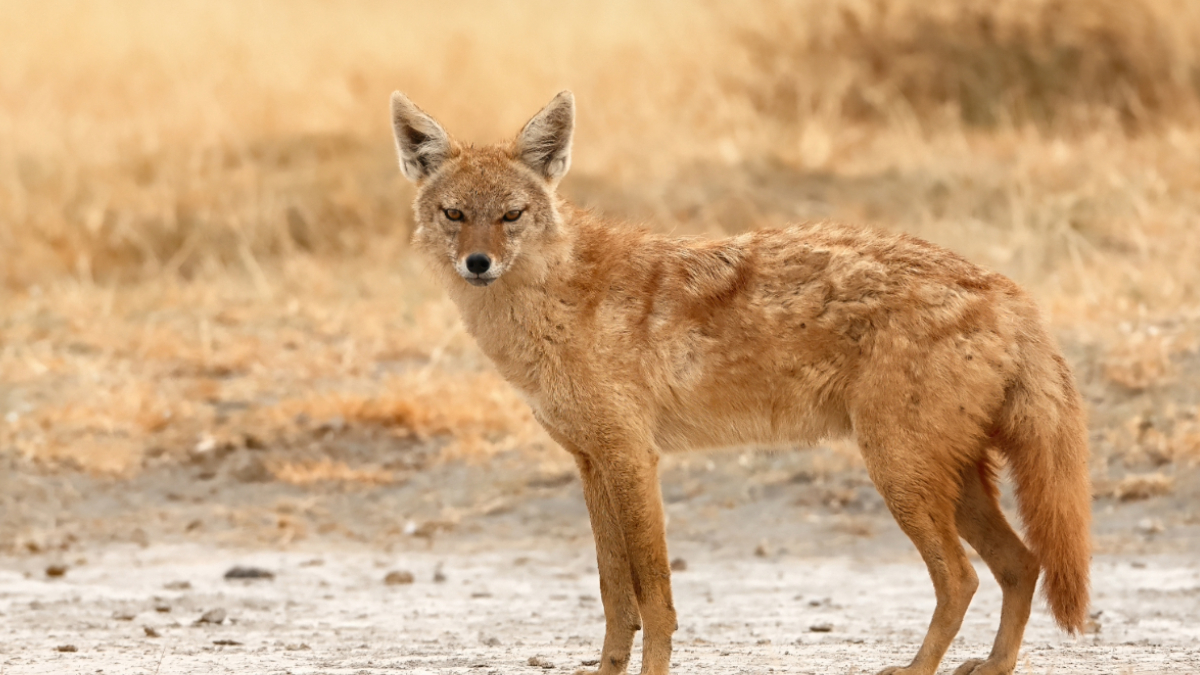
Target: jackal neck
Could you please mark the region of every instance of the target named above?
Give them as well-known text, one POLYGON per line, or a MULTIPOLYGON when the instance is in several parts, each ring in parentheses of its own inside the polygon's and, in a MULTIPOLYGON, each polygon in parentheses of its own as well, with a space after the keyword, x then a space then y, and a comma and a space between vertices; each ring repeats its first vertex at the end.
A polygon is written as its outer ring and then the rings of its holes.
POLYGON ((536 251, 525 252, 519 266, 507 272, 491 286, 484 288, 471 287, 453 273, 445 275, 449 293, 458 308, 465 327, 507 380, 528 395, 536 395, 541 388, 539 382, 546 368, 559 361, 557 351, 563 342, 561 333, 570 322, 567 315, 575 304, 570 298, 572 288, 578 287, 579 266, 575 264, 579 237, 571 223, 567 223, 536 251))

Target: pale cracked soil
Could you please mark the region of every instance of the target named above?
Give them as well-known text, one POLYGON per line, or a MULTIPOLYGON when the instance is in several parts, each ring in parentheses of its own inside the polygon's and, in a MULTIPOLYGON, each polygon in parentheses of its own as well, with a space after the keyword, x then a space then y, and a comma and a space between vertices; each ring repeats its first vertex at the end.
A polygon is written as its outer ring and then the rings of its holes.
MULTIPOLYGON (((449 464, 429 467, 402 484, 318 489, 221 478, 198 480, 186 466, 150 471, 133 480, 107 481, 10 465, 0 479, 7 553, 0 555, 0 674, 335 673, 570 673, 598 657, 604 626, 591 540, 578 483, 568 471, 540 473, 516 456, 479 467, 449 464), (273 579, 226 581, 222 574, 233 565, 259 566, 275 574, 273 579), (392 571, 412 573, 412 583, 385 584, 392 571), (196 623, 213 609, 225 610, 221 623, 196 623), (63 576, 46 575, 53 564, 65 567, 63 576)), ((679 618, 674 673, 869 673, 910 660, 919 645, 934 604, 925 568, 859 470, 832 467, 836 458, 818 452, 746 457, 727 455, 666 463, 663 478, 672 557, 684 561, 672 576, 679 618)), ((1194 473, 1179 472, 1172 494, 1135 502, 1096 500, 1093 624, 1084 636, 1068 637, 1054 626, 1040 598, 1034 608, 1017 673, 1145 674, 1200 673, 1200 533, 1194 473)), ((998 619, 1001 595, 986 569, 976 560, 982 584, 941 672, 988 653, 998 619)))

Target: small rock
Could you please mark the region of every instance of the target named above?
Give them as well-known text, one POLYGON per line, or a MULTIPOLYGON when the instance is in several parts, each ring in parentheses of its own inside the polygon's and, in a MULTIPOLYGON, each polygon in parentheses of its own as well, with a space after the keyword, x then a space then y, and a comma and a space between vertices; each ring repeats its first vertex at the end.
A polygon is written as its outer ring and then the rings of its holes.
POLYGON ((447 579, 447 578, 443 571, 441 562, 436 567, 433 576, 433 583, 444 583, 447 579))
POLYGON ((161 601, 156 601, 153 608, 156 612, 161 613, 167 613, 171 612, 172 608, 168 603, 161 601))
POLYGON ((227 612, 222 608, 215 608, 205 612, 195 623, 197 624, 220 624, 224 622, 227 616, 227 612))
POLYGON ((1144 518, 1138 522, 1136 530, 1140 533, 1148 536, 1158 534, 1163 532, 1165 528, 1161 520, 1150 518, 1144 518))
POLYGON ((225 580, 244 579, 260 579, 273 580, 276 575, 272 572, 262 568, 247 566, 234 566, 227 571, 224 575, 225 580))
POLYGON ((45 573, 47 577, 54 578, 64 577, 69 567, 64 564, 53 564, 45 567, 45 573))
MULTIPOLYGON (((453 525, 449 523, 437 521, 427 521, 408 533, 412 536, 420 538, 431 539, 436 535, 439 530, 445 531, 452 529, 453 525)), ((407 533, 408 528, 406 524, 405 532, 407 533)))
POLYGON ((192 586, 189 581, 181 581, 174 581, 164 584, 164 589, 171 590, 190 590, 192 586))
POLYGON ((119 621, 131 621, 136 617, 136 613, 126 610, 118 610, 113 612, 112 618, 119 621))
POLYGON ((340 416, 334 416, 323 422, 315 429, 315 433, 319 435, 326 435, 338 433, 344 430, 347 426, 344 418, 340 416))
POLYGON ((770 551, 767 542, 764 540, 755 547, 754 554, 757 557, 767 557, 770 555, 770 551))
POLYGON ((527 665, 535 667, 539 667, 545 669, 553 669, 555 666, 550 662, 538 656, 528 658, 527 665))
POLYGON ((285 645, 285 650, 289 651, 293 651, 310 650, 310 646, 305 643, 292 643, 285 645))
POLYGON ((221 646, 239 646, 243 644, 243 643, 230 639, 219 639, 212 642, 214 645, 221 646))
POLYGON ((57 652, 69 653, 73 653, 79 651, 75 645, 68 644, 66 645, 60 645, 56 647, 57 652))
POLYGON ((670 562, 670 569, 673 571, 683 571, 687 570, 687 563, 685 559, 681 558, 676 558, 670 562))
POLYGON ((814 632, 823 633, 831 632, 833 628, 832 624, 825 622, 814 624, 809 627, 810 632, 814 632))
POLYGON ((191 453, 194 458, 205 455, 215 450, 217 446, 217 442, 215 438, 208 434, 203 434, 193 448, 191 453))
POLYGON ((236 467, 232 469, 231 473, 234 479, 240 482, 247 483, 264 483, 269 482, 274 478, 274 474, 270 470, 264 461, 259 456, 249 456, 240 459, 236 467))
POLYGON ((155 628, 148 626, 143 627, 144 632, 147 637, 154 638, 161 637, 161 635, 155 628))
POLYGON ((580 665, 589 666, 594 666, 599 665, 599 659, 588 659, 582 661, 580 665))
POLYGON ((497 638, 493 636, 490 636, 481 638, 482 644, 489 647, 497 647, 501 645, 501 641, 497 638))
POLYGON ((389 572, 384 579, 384 583, 387 585, 405 585, 414 583, 415 579, 414 575, 408 571, 397 570, 389 572))

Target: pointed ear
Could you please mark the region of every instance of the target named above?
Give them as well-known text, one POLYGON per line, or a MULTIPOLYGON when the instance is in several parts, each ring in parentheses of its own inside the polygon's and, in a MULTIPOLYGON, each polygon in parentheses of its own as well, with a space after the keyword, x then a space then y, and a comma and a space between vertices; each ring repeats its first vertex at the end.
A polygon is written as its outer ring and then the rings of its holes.
POLYGON ((516 141, 516 154, 519 159, 548 181, 557 182, 566 174, 570 166, 574 121, 574 99, 571 91, 562 91, 524 126, 516 141))
POLYGON ((432 118, 417 107, 405 96, 397 91, 391 95, 391 113, 395 139, 401 172, 411 181, 418 182, 430 176, 449 157, 451 144, 449 137, 443 128, 432 118))

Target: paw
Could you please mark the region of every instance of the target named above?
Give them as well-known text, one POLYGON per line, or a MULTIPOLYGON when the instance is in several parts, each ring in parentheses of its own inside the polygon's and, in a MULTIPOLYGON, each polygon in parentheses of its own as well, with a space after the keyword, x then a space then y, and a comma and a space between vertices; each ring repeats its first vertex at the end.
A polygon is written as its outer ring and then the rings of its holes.
POLYGON ((608 662, 601 665, 601 661, 597 660, 584 661, 582 665, 589 666, 600 666, 596 669, 586 668, 581 668, 574 671, 574 675, 625 675, 625 668, 628 662, 628 658, 622 661, 610 659, 608 662))
POLYGON ((973 659, 964 663, 954 671, 954 675, 1011 675, 1014 669, 1012 666, 1006 666, 991 660, 973 659))
POLYGON ((984 663, 984 659, 972 659, 965 662, 954 671, 954 675, 973 675, 976 671, 977 667, 984 663))
POLYGON ((899 666, 886 668, 880 671, 877 675, 933 675, 936 670, 936 665, 934 670, 925 670, 911 665, 901 667, 899 666))

